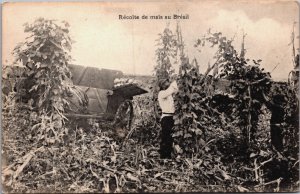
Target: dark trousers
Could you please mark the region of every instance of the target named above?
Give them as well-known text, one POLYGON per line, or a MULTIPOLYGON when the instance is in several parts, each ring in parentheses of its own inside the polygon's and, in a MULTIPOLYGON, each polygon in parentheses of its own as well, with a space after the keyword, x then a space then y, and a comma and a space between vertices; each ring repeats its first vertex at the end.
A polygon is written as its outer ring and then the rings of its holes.
POLYGON ((271 144, 279 151, 281 151, 283 148, 283 139, 282 128, 278 126, 274 125, 276 124, 271 124, 271 144))
POLYGON ((161 124, 162 130, 161 135, 160 152, 160 157, 163 158, 171 158, 172 146, 173 142, 172 133, 172 129, 174 125, 174 123, 173 116, 166 116, 161 119, 161 124))

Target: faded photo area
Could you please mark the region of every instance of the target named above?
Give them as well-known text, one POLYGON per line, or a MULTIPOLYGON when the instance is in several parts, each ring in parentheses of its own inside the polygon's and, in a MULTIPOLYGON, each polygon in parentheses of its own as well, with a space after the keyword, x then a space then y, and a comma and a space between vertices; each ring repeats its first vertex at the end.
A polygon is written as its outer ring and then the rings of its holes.
POLYGON ((2 176, 1 191, 8 193, 79 193, 176 192, 299 192, 299 3, 291 0, 199 1, 174 1, 66 2, 11 2, 2 4, 2 67, 1 168, 2 176))

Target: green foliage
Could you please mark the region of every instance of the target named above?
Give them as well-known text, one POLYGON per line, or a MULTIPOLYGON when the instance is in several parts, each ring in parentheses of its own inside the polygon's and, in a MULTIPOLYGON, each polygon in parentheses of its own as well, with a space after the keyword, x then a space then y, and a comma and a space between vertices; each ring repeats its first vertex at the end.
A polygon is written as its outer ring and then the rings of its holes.
MULTIPOLYGON (((197 64, 190 64, 188 58, 182 57, 181 62, 179 73, 177 81, 179 91, 175 99, 176 114, 175 115, 175 127, 173 137, 175 137, 175 141, 183 148, 186 153, 193 153, 195 147, 196 135, 201 136, 203 129, 199 127, 198 116, 200 116, 203 110, 199 104, 204 96, 200 92, 202 88, 199 84, 200 79, 199 74, 199 69, 197 64)), ((204 145, 204 140, 200 138, 199 141, 200 144, 204 145)))
POLYGON ((252 60, 244 58, 245 52, 242 47, 241 57, 232 45, 233 39, 228 40, 221 32, 213 33, 209 30, 207 35, 202 39, 197 40, 196 47, 205 45, 205 42, 211 43, 211 47, 217 46, 218 49, 215 56, 216 60, 214 66, 217 66, 220 71, 217 77, 223 79, 230 80, 231 82, 230 89, 236 100, 235 106, 233 114, 236 118, 243 132, 245 140, 249 143, 254 140, 254 134, 257 130, 258 116, 260 113, 261 107, 264 101, 262 96, 263 92, 268 93, 271 85, 271 78, 270 73, 264 71, 264 69, 259 67, 262 60, 252 60))
POLYGON ((154 68, 156 80, 154 83, 153 95, 154 107, 154 111, 156 115, 156 119, 159 120, 161 111, 159 106, 158 105, 157 96, 160 89, 159 86, 160 81, 164 79, 170 79, 174 73, 174 69, 172 67, 172 61, 175 57, 177 53, 177 48, 176 46, 177 44, 175 36, 172 31, 168 28, 165 28, 162 34, 159 34, 159 39, 156 40, 157 42, 156 59, 157 63, 155 67, 154 68))
POLYGON ((174 59, 177 53, 176 44, 177 44, 175 36, 169 28, 165 28, 163 33, 159 34, 159 38, 157 41, 157 45, 158 47, 156 51, 157 64, 154 69, 155 71, 155 76, 156 76, 158 80, 164 79, 168 79, 174 72, 174 70, 171 63, 172 59, 174 59))
MULTIPOLYGON (((200 73, 196 59, 191 61, 181 53, 180 70, 177 81, 180 92, 175 96, 176 110, 174 134, 176 157, 168 161, 160 161, 158 152, 159 144, 158 134, 160 130, 150 109, 154 106, 151 92, 133 99, 133 108, 135 112, 132 134, 125 145, 120 145, 112 131, 110 124, 104 121, 98 122, 94 120, 86 121, 90 125, 72 126, 70 121, 67 126, 61 125, 63 109, 50 108, 58 102, 51 99, 59 98, 64 103, 58 103, 64 108, 67 103, 65 96, 68 91, 68 72, 62 71, 63 79, 49 71, 57 72, 63 66, 59 63, 45 63, 41 71, 41 61, 46 60, 40 57, 34 62, 27 50, 20 47, 14 53, 27 65, 31 60, 33 64, 26 68, 27 75, 34 69, 26 81, 37 90, 30 91, 31 97, 27 104, 15 100, 9 95, 3 109, 3 154, 6 158, 3 173, 3 185, 9 187, 10 192, 164 192, 246 192, 297 191, 299 183, 299 119, 298 100, 293 89, 284 84, 280 85, 270 84, 270 76, 259 67, 260 60, 251 61, 244 58, 244 54, 239 56, 231 44, 232 40, 228 40, 219 33, 206 36, 205 40, 199 40, 201 47, 210 43, 219 48, 216 57, 217 61, 213 66, 208 68, 204 75, 200 73), (284 121, 282 125, 284 132, 284 149, 281 153, 272 148, 269 142, 270 112, 260 113, 263 106, 263 92, 270 97, 280 94, 284 96, 284 121), (229 92, 217 92, 214 84, 223 79, 230 80, 229 92), (249 137, 248 130, 256 127, 260 130, 253 133, 256 143, 250 148, 245 146, 245 138, 249 137), (39 71, 48 72, 48 76, 37 75, 39 71), (59 86, 58 93, 54 92, 55 86, 59 86), (25 53, 25 59, 17 53, 25 53), (208 74, 214 69, 213 77, 208 74), (39 104, 40 98, 44 102, 39 104), (219 73, 215 67, 220 68, 219 73), (30 78, 34 78, 31 84, 30 78), (41 84, 42 80, 47 83, 41 84)), ((175 41, 171 37, 172 32, 167 33, 169 38, 161 38, 162 42, 158 57, 165 64, 159 68, 158 77, 167 77, 171 74, 171 53, 175 52, 175 41), (174 44, 169 44, 171 39, 174 44)), ((26 48, 32 51, 36 47, 30 46, 34 40, 26 42, 26 48)), ((128 112, 125 105, 119 112, 128 112)), ((47 20, 41 20, 34 25, 40 24, 47 20)), ((145 84, 151 85, 152 81, 145 84)))
POLYGON ((270 93, 270 96, 283 95, 284 97, 282 104, 283 104, 284 108, 283 122, 282 122, 284 141, 283 139, 284 144, 284 148, 283 153, 286 157, 290 159, 293 158, 298 158, 299 150, 299 108, 297 95, 294 92, 294 88, 286 83, 280 83, 282 84, 277 84, 272 86, 270 93))
MULTIPOLYGON (((16 62, 21 60, 25 67, 25 71, 24 73, 26 78, 23 83, 26 92, 23 97, 30 98, 27 100, 33 101, 32 105, 37 111, 40 116, 41 122, 46 125, 47 130, 52 127, 57 130, 61 130, 65 118, 63 115, 65 108, 68 104, 67 97, 70 92, 70 88, 72 87, 71 74, 67 66, 71 59, 70 53, 72 41, 69 35, 69 24, 64 21, 60 23, 54 20, 50 20, 39 18, 32 24, 24 24, 25 28, 24 32, 29 34, 25 41, 17 45, 13 52, 16 58, 16 62), (45 120, 44 118, 50 118, 45 120)), ((53 130, 53 136, 58 134, 53 130)))
POLYGON ((299 55, 298 53, 295 57, 294 62, 294 68, 289 74, 288 81, 291 87, 293 88, 295 95, 297 95, 298 100, 299 98, 299 55))

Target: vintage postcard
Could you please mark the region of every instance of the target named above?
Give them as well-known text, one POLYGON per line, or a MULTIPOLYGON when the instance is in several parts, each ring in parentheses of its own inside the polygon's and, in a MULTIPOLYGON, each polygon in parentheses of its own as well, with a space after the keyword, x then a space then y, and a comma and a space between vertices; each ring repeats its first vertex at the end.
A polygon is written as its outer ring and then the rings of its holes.
POLYGON ((7 2, 2 4, 2 16, 1 147, 1 193, 108 193, 221 192, 299 192, 299 2, 291 0, 227 0, 129 1, 64 2, 7 2))

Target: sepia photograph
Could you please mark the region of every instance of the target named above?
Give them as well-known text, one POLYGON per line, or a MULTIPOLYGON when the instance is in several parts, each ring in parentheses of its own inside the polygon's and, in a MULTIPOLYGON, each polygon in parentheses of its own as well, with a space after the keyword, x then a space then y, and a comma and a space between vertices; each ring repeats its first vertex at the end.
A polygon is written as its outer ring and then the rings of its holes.
POLYGON ((293 0, 151 0, 143 1, 125 0, 121 1, 25 2, 5 2, 1 4, 2 11, 1 132, 1 193, 184 193, 188 192, 207 193, 299 192, 299 1, 293 0))

